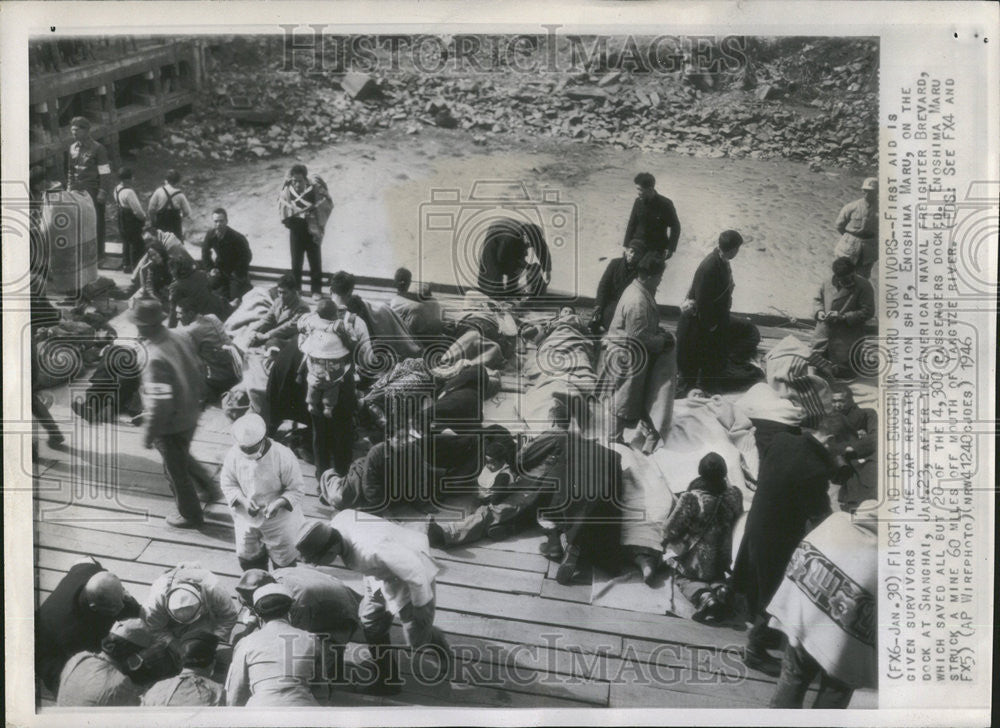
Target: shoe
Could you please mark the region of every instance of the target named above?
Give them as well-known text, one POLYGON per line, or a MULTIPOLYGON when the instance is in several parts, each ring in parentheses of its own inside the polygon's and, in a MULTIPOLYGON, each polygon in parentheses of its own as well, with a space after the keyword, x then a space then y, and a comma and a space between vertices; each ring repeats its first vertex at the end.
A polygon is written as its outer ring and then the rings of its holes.
POLYGON ((692 620, 702 623, 713 623, 717 620, 718 603, 710 591, 706 591, 701 594, 696 611, 692 615, 692 620))
POLYGON ((783 646, 784 634, 779 630, 773 628, 767 627, 764 633, 762 641, 765 649, 778 649, 783 646))
POLYGON ((50 447, 56 448, 60 448, 65 442, 65 437, 61 433, 57 432, 49 436, 47 442, 50 447))
POLYGON ((185 517, 178 513, 166 517, 165 522, 172 527, 182 529, 199 529, 204 523, 204 519, 193 520, 185 517))
POLYGON ((579 565, 580 550, 578 546, 570 546, 566 551, 565 557, 557 570, 556 577, 556 581, 562 585, 566 585, 586 583, 587 574, 579 565))
POLYGON ((145 413, 139 413, 131 418, 130 422, 134 426, 142 426, 145 417, 145 413))
POLYGON ((491 540, 498 541, 506 540, 515 534, 515 529, 512 524, 507 523, 505 524, 500 524, 488 527, 486 533, 491 540))
POLYGON ((748 668, 765 674, 771 677, 779 677, 781 670, 781 664, 779 660, 766 653, 761 653, 745 648, 742 655, 742 661, 748 668))
POLYGON ((559 536, 558 531, 549 531, 547 534, 547 540, 539 545, 539 550, 547 559, 557 562, 561 562, 565 555, 559 536))
POLYGON ((432 518, 428 521, 427 535, 431 547, 442 549, 446 547, 446 536, 443 528, 432 518))
POLYGON ((656 565, 652 558, 648 556, 637 557, 638 564, 642 578, 645 584, 652 586, 655 579, 656 571, 656 565))

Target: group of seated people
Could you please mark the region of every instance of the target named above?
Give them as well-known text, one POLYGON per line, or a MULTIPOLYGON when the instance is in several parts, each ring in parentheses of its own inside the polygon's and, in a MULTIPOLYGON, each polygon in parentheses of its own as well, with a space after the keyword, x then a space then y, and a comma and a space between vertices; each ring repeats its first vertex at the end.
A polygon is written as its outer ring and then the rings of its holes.
MULTIPOLYGON (((168 326, 186 330, 195 342, 207 386, 233 421, 235 458, 305 459, 314 465, 321 503, 343 514, 358 511, 389 517, 413 508, 425 516, 429 547, 448 548, 542 527, 541 553, 558 564, 554 577, 563 585, 591 583, 597 569, 617 575, 634 567, 648 585, 664 570, 694 607, 694 619, 711 623, 730 619, 738 607, 733 591, 740 579, 752 581, 760 551, 745 541, 736 580, 729 578, 734 528, 744 511, 745 493, 731 483, 726 461, 714 451, 704 451, 691 484, 677 495, 662 524, 660 543, 651 552, 623 547, 621 529, 627 519, 621 417, 613 439, 600 434, 598 403, 617 396, 605 386, 610 331, 630 325, 620 300, 651 298, 664 266, 633 245, 603 280, 597 307, 589 319, 567 305, 544 317, 530 303, 545 285, 518 286, 528 268, 546 284, 551 270, 547 253, 527 265, 528 244, 515 245, 499 235, 481 274, 504 290, 472 290, 447 317, 428 285, 412 293, 412 274, 403 267, 393 277, 397 290, 388 304, 366 301, 355 293, 355 276, 341 270, 331 276, 329 294, 304 300, 292 274, 283 275, 269 291, 245 290, 232 300, 223 294, 234 290, 197 266, 175 235, 149 231, 146 254, 123 297, 158 298, 168 313, 168 326), (485 424, 484 408, 511 372, 525 375, 528 393, 542 393, 536 420, 503 426, 485 424), (312 446, 281 450, 278 440, 296 438, 312 446)), ((761 369, 748 379, 766 378, 771 397, 781 391, 802 408, 790 419, 764 412, 759 418, 760 479, 774 473, 792 445, 782 437, 813 438, 823 452, 816 482, 842 481, 841 508, 849 512, 874 495, 874 412, 857 410, 846 387, 835 388, 826 416, 814 418, 803 393, 761 369)), ((265 507, 248 498, 235 466, 226 465, 222 477, 227 504, 246 521, 237 532, 237 552, 245 578, 271 566, 280 585, 280 572, 296 569, 300 516, 294 516, 301 479, 279 477, 265 507)), ((127 343, 115 343, 101 359, 86 397, 73 404, 77 414, 94 422, 121 411, 138 411, 139 358, 127 343)), ((94 659, 124 675, 129 701, 144 678, 139 667, 158 658, 154 651, 138 662, 132 658, 159 643, 146 633, 158 624, 157 610, 144 608, 142 624, 123 606, 103 643, 85 645, 94 659)), ((165 624, 185 625, 172 633, 172 663, 192 685, 208 681, 215 658, 213 639, 201 633, 184 641, 189 625, 211 614, 217 639, 230 641, 229 596, 212 601, 202 590, 196 619, 178 622, 175 609, 165 607, 165 624)), ((249 621, 279 630, 294 611, 291 587, 240 594, 249 621)), ((244 651, 234 657, 225 692, 229 704, 244 704, 251 699, 250 678, 237 670, 244 651)), ((640 452, 644 458, 667 439, 675 389, 667 388, 665 410, 640 452)), ((338 616, 345 626, 357 618, 357 598, 340 591, 338 616)), ((675 358, 673 335, 658 329, 658 350, 675 358)), ((299 694, 274 698, 278 704, 311 704, 317 698, 299 694)), ((746 361, 756 355, 756 329, 745 334, 746 361)), ((205 685, 196 689, 222 700, 219 686, 205 685)), ((384 636, 373 637, 365 627, 368 644, 384 646, 384 636)), ((167 691, 154 685, 141 699, 167 691)), ((102 623, 112 624, 94 602, 102 623)), ((692 388, 690 398, 709 396, 692 388)))

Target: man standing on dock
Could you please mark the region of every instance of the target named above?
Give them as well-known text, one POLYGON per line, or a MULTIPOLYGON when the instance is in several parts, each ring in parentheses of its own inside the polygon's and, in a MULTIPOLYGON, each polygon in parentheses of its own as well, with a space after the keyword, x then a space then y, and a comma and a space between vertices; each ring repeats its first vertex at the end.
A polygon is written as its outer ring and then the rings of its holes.
POLYGON ((193 342, 186 333, 169 331, 164 324, 166 316, 159 301, 154 299, 140 299, 130 313, 139 335, 146 345, 147 363, 142 373, 142 395, 148 417, 144 443, 147 448, 155 446, 161 455, 165 472, 176 502, 178 513, 167 517, 166 524, 178 528, 198 528, 203 524, 204 517, 196 486, 211 494, 214 489, 210 474, 189 454, 190 446, 201 412, 204 380, 193 342))
POLYGON ((71 132, 74 142, 69 146, 68 190, 84 192, 90 195, 94 205, 96 216, 96 232, 99 262, 105 257, 105 207, 111 172, 109 157, 106 148, 90 137, 91 123, 86 117, 78 116, 71 119, 71 132))
POLYGON ((683 306, 677 332, 678 342, 678 364, 682 379, 678 394, 684 394, 697 385, 709 393, 717 393, 721 390, 728 359, 729 320, 734 286, 730 262, 738 253, 744 241, 741 235, 732 229, 720 234, 717 247, 705 257, 697 269, 683 306))
POLYGON ((182 219, 191 219, 192 211, 189 203, 183 192, 175 186, 180 183, 181 177, 179 171, 170 168, 167 173, 163 185, 154 192, 149 201, 148 210, 148 218, 153 227, 159 230, 174 233, 180 240, 184 241, 182 219))
POLYGON ((676 250, 681 228, 675 208, 671 200, 656 192, 654 176, 646 171, 635 176, 634 181, 638 195, 634 203, 626 228, 623 245, 628 246, 633 239, 640 239, 645 245, 647 251, 656 252, 668 259, 673 255, 676 250))

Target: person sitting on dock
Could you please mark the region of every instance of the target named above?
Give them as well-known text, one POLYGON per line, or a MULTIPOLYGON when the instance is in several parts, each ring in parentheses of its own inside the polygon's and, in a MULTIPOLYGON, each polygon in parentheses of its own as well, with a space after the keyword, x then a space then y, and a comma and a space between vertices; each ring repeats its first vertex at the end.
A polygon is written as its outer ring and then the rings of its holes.
POLYGON ((633 239, 626 244, 622 256, 611 261, 608 265, 598 285, 594 307, 589 328, 595 333, 601 333, 609 327, 618 302, 623 292, 636 277, 638 263, 645 252, 643 240, 633 239))
POLYGON ((253 287, 250 281, 249 267, 252 261, 252 253, 247 237, 228 226, 228 214, 224 208, 218 207, 212 213, 213 227, 205 236, 202 245, 202 266, 209 272, 213 287, 232 303, 238 300, 253 287))
POLYGON ((141 651, 150 647, 153 638, 140 619, 132 618, 114 624, 107 635, 101 641, 100 652, 79 652, 67 661, 61 672, 56 705, 70 707, 94 707, 137 706, 141 704, 142 688, 129 676, 131 665, 137 662, 141 651))
POLYGON ((84 651, 96 652, 115 621, 140 616, 140 605, 126 590, 118 577, 106 570, 94 558, 87 558, 72 566, 52 592, 41 604, 35 614, 35 670, 37 678, 54 694, 57 688, 60 674, 67 660, 74 654, 84 651))
POLYGON ((264 318, 249 328, 249 346, 263 345, 267 348, 280 347, 298 335, 298 320, 309 312, 309 306, 301 299, 298 286, 293 275, 287 272, 279 279, 277 286, 279 295, 264 318))
POLYGON ((216 649, 220 640, 215 634, 205 631, 197 631, 184 636, 181 641, 181 671, 178 675, 159 681, 152 685, 142 697, 142 706, 220 706, 225 705, 223 685, 212 679, 216 662, 216 649))
POLYGON ((169 259, 168 266, 173 280, 168 287, 168 327, 173 328, 177 325, 176 302, 178 298, 185 298, 195 307, 199 314, 210 314, 215 316, 221 321, 225 321, 232 312, 229 302, 214 292, 207 274, 196 267, 193 261, 189 258, 179 256, 169 259))
POLYGON ((240 358, 233 345, 230 337, 219 318, 212 313, 199 313, 198 308, 190 298, 180 297, 174 301, 178 320, 181 326, 176 330, 186 332, 193 342, 204 368, 208 399, 216 400, 240 381, 242 374, 242 368, 238 362, 240 358))
POLYGON ((444 324, 440 303, 433 298, 431 284, 424 284, 419 294, 411 292, 412 274, 407 268, 401 267, 395 272, 394 281, 396 292, 389 304, 392 310, 401 318, 411 334, 426 346, 425 337, 439 337, 444 324))
POLYGON ((726 616, 731 605, 731 597, 724 578, 731 558, 733 527, 743 511, 743 496, 738 487, 728 484, 726 462, 718 453, 710 452, 700 460, 698 470, 699 475, 678 498, 664 525, 664 544, 669 563, 675 574, 674 584, 695 608, 692 619, 703 622, 714 622, 726 616))
POLYGON ((811 344, 813 353, 825 358, 832 368, 832 376, 842 379, 854 378, 854 372, 850 365, 853 347, 864 337, 866 323, 874 314, 875 308, 873 287, 870 282, 855 272, 855 266, 848 257, 839 257, 832 264, 833 275, 824 281, 814 299, 814 316, 816 323, 811 344))
POLYGON ((190 219, 192 215, 191 207, 184 193, 175 186, 181 181, 180 173, 174 169, 170 169, 167 173, 163 185, 156 190, 151 197, 148 206, 148 218, 153 227, 161 231, 173 233, 180 240, 184 240, 182 222, 182 218, 190 219))

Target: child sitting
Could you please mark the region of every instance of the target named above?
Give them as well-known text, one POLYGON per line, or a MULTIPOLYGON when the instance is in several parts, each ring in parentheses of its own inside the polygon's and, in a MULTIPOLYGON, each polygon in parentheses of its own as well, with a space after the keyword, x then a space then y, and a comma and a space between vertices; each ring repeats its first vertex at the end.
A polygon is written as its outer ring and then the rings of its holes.
POLYGON ((731 554, 733 526, 743 510, 742 494, 738 488, 728 483, 726 462, 718 453, 710 452, 699 463, 699 477, 691 482, 687 491, 681 494, 664 525, 665 560, 675 572, 674 584, 695 607, 693 619, 702 622, 715 622, 725 617, 730 607, 730 596, 725 580, 731 554))
POLYGON ((320 299, 314 312, 304 315, 298 323, 303 360, 299 370, 300 378, 304 373, 307 386, 306 400, 310 413, 330 418, 336 405, 342 380, 351 373, 351 354, 358 342, 338 316, 338 307, 330 298, 320 299))
POLYGON ((479 501, 483 504, 497 504, 503 497, 509 493, 513 480, 513 476, 510 465, 510 456, 509 449, 502 441, 492 441, 485 446, 484 465, 477 479, 479 501))

